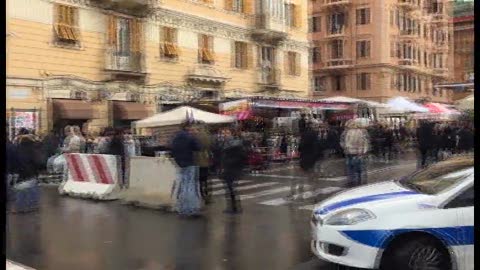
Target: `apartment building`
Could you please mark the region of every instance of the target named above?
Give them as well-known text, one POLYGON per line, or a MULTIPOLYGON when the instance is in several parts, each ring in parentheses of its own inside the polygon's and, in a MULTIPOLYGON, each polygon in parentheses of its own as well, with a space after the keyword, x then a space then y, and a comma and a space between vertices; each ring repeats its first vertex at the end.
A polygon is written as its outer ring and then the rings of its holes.
POLYGON ((439 89, 434 89, 433 85, 446 80, 449 76, 451 61, 448 56, 451 28, 448 22, 450 9, 447 0, 310 0, 309 37, 311 42, 312 94, 317 97, 342 95, 380 101, 385 101, 394 96, 402 96, 414 99, 424 99, 440 102, 449 102, 452 93, 439 89))
POLYGON ((96 131, 107 126, 129 126, 132 121, 151 115, 173 104, 187 103, 192 104, 209 102, 214 104, 232 95, 238 96, 247 95, 308 96, 308 58, 307 7, 302 0, 55 0, 7 0, 7 116, 10 130, 24 126, 43 132, 70 124, 80 125, 88 131, 96 131))
POLYGON ((454 2, 453 30, 453 35, 454 45, 452 50, 454 59, 454 72, 453 81, 457 82, 468 81, 470 80, 474 72, 474 35, 475 37, 474 28, 474 1, 457 1, 454 2))

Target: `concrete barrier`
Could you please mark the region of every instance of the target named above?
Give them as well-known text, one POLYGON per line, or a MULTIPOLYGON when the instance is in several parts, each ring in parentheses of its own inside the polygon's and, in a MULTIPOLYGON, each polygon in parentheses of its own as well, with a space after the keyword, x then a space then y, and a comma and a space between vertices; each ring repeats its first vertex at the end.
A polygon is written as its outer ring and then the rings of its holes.
POLYGON ((148 208, 161 209, 170 210, 172 205, 175 203, 175 199, 171 196, 176 177, 176 165, 172 159, 165 157, 131 157, 129 161, 129 175, 128 180, 129 184, 128 189, 122 190, 120 198, 125 203, 148 208))
POLYGON ((120 183, 122 175, 119 157, 111 155, 84 154, 74 153, 65 155, 67 169, 64 180, 59 187, 59 193, 63 195, 69 195, 75 197, 87 198, 101 200, 114 200, 118 198, 120 187, 120 183))

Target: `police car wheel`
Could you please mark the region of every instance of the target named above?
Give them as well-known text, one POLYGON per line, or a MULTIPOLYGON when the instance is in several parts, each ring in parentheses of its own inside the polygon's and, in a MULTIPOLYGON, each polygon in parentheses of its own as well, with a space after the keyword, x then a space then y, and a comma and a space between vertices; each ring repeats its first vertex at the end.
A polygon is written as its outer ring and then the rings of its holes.
POLYGON ((397 270, 421 270, 425 269, 434 270, 450 270, 451 268, 449 264, 449 255, 436 241, 425 237, 426 238, 421 238, 404 242, 392 249, 385 259, 382 269, 397 270))

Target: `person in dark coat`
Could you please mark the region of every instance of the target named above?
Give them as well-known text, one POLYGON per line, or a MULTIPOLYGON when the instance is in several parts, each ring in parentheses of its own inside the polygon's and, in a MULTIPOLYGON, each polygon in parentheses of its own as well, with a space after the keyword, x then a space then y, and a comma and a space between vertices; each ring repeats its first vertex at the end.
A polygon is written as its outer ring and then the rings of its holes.
POLYGON ((46 136, 45 136, 42 142, 43 146, 43 150, 44 154, 47 159, 57 154, 58 151, 60 147, 60 138, 56 135, 54 131, 53 130, 46 136))
POLYGON ((287 154, 288 145, 286 136, 284 133, 281 138, 280 149, 280 153, 284 156, 288 155, 287 154))
POLYGON ((123 131, 120 129, 115 129, 117 130, 112 130, 108 132, 107 136, 111 138, 107 148, 107 152, 105 154, 118 156, 120 159, 121 168, 122 174, 122 183, 120 183, 121 188, 127 187, 126 186, 125 180, 126 182, 125 170, 125 150, 123 138, 123 131))
POLYGON ((307 125, 307 124, 305 116, 305 114, 301 114, 301 115, 300 119, 298 123, 299 127, 299 131, 301 135, 305 130, 307 125))
POLYGON ((42 144, 38 141, 36 139, 34 135, 29 133, 26 129, 22 129, 15 140, 16 144, 15 148, 10 147, 10 151, 15 151, 14 158, 10 164, 10 169, 14 172, 15 176, 12 182, 12 193, 13 197, 11 200, 12 204, 10 210, 13 212, 25 212, 35 210, 38 208, 40 197, 40 192, 38 184, 38 173, 43 161, 42 156, 42 144))
POLYGON ((472 150, 474 146, 474 138, 473 131, 466 125, 462 128, 461 128, 458 134, 459 138, 458 147, 459 152, 462 153, 468 152, 472 150))
POLYGON ((319 156, 318 149, 319 149, 318 144, 319 146, 318 132, 314 131, 310 125, 307 125, 305 130, 301 137, 298 149, 300 155, 300 159, 299 164, 302 171, 305 177, 299 180, 295 179, 292 179, 291 184, 291 189, 290 196, 286 199, 295 200, 299 196, 303 195, 304 190, 304 186, 314 175, 314 168, 316 163, 319 156))
POLYGON ((418 147, 420 154, 420 167, 423 168, 427 165, 427 162, 428 154, 430 150, 432 145, 431 146, 433 131, 433 126, 429 123, 425 122, 421 122, 419 127, 417 128, 417 132, 416 136, 417 136, 418 147))
POLYGON ((242 175, 247 162, 247 153, 243 141, 238 136, 234 136, 233 132, 229 129, 225 129, 223 132, 223 136, 224 140, 221 157, 221 164, 222 170, 221 177, 225 182, 228 191, 226 194, 228 202, 229 199, 229 207, 223 212, 230 214, 240 213, 242 211, 240 201, 236 195, 235 188, 236 183, 242 175))
POLYGON ((195 153, 201 150, 201 146, 197 139, 194 136, 192 127, 190 123, 186 122, 182 124, 182 130, 177 133, 173 139, 171 145, 171 154, 178 167, 177 179, 175 183, 174 192, 173 196, 176 198, 175 210, 182 216, 198 216, 200 213, 202 201, 199 188, 199 184, 197 179, 198 175, 198 167, 195 163, 195 153))

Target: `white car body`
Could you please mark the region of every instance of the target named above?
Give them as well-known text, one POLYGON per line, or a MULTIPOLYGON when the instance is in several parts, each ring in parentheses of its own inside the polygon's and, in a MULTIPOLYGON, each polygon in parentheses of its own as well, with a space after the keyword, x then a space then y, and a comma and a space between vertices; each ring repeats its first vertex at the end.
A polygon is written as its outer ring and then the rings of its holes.
POLYGON ((339 264, 360 268, 375 269, 379 268, 383 252, 394 238, 401 234, 415 231, 427 233, 440 240, 449 251, 453 269, 464 270, 474 269, 474 232, 473 228, 474 220, 474 206, 445 209, 442 207, 460 194, 474 185, 474 170, 471 166, 469 176, 453 186, 435 195, 430 195, 413 191, 402 186, 394 181, 382 182, 356 188, 339 193, 317 205, 314 210, 311 223, 312 229, 312 236, 311 249, 316 256, 324 260, 339 264), (363 209, 373 214, 374 218, 351 225, 330 225, 326 224, 329 218, 336 214, 351 209, 363 209), (344 247, 343 252, 339 256, 330 253, 325 247, 331 244, 344 247))

